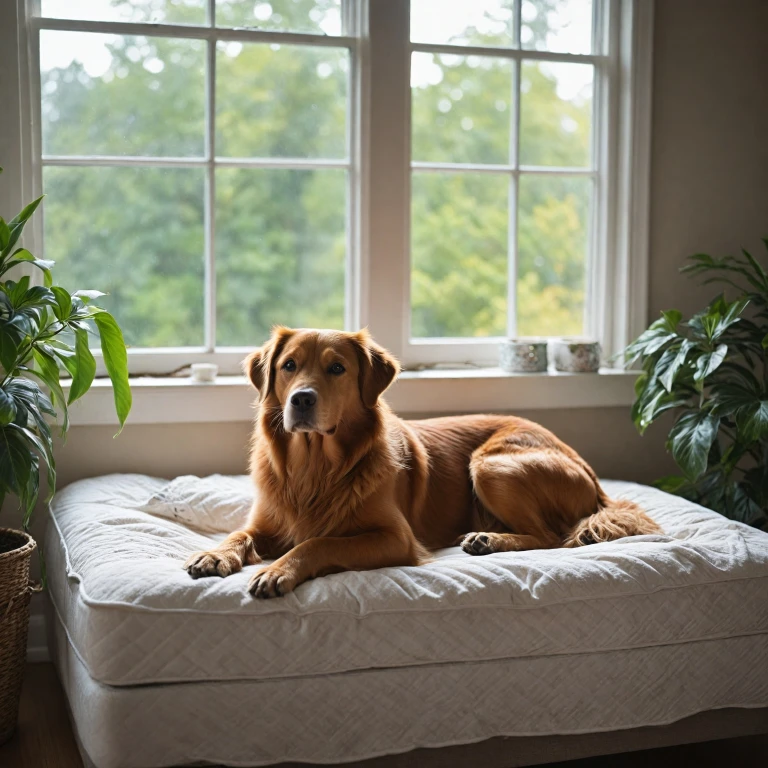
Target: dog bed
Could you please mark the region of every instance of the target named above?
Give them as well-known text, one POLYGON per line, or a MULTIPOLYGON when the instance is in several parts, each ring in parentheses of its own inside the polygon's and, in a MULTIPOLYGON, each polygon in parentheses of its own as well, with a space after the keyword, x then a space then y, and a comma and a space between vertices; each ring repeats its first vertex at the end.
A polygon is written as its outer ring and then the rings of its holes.
POLYGON ((575 549, 469 556, 455 548, 440 551, 431 565, 336 574, 305 583, 285 597, 260 602, 250 597, 245 586, 257 565, 227 578, 192 580, 180 566, 189 552, 209 548, 244 521, 253 497, 249 479, 242 477, 179 478, 172 481, 136 475, 114 475, 75 482, 56 495, 46 541, 49 585, 55 616, 56 657, 85 759, 100 768, 144 768, 201 763, 257 766, 289 761, 340 762, 505 736, 594 733, 670 723, 699 712, 729 707, 768 707, 768 536, 676 497, 640 485, 605 480, 607 494, 639 502, 663 528, 665 535, 643 536, 575 549))

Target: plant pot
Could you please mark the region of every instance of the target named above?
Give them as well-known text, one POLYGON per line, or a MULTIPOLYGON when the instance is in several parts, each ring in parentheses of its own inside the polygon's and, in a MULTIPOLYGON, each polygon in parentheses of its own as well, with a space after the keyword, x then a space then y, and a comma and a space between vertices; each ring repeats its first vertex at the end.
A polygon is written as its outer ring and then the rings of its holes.
POLYGON ((503 370, 513 373, 522 373, 545 372, 548 366, 547 347, 547 339, 537 337, 522 337, 520 338, 509 338, 502 342, 500 349, 500 366, 503 370))
POLYGON ((27 534, 16 530, 0 528, 0 744, 5 743, 11 736, 16 726, 22 682, 26 659, 26 649, 29 619, 29 605, 31 594, 34 590, 29 578, 31 556, 36 547, 35 541, 27 534))

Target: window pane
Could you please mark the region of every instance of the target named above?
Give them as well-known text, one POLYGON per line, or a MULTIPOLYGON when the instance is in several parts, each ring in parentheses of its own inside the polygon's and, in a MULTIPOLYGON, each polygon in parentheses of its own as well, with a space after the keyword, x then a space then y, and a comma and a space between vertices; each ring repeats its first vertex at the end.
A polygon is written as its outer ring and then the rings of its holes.
POLYGON ((412 158, 416 161, 501 164, 509 163, 510 125, 513 73, 513 64, 508 60, 475 56, 434 55, 427 53, 414 53, 412 57, 411 77, 412 91, 412 158))
POLYGON ((523 0, 521 10, 521 41, 524 48, 579 54, 588 54, 592 52, 592 19, 593 13, 592 0, 523 0))
POLYGON ((514 39, 513 10, 514 0, 411 0, 411 40, 417 42, 441 44, 447 43, 454 44, 495 46, 508 47, 513 45, 514 39))
POLYGON ((244 0, 216 0, 216 26, 252 27, 267 30, 286 31, 321 34, 337 36, 342 33, 341 14, 341 0, 244 0))
POLYGON ((508 177, 504 175, 461 173, 414 173, 412 180, 412 293, 412 337, 493 336, 506 335, 508 216, 508 177))
POLYGON ((107 155, 202 156, 204 147, 204 41, 122 36, 42 30, 40 37, 43 153, 58 155, 107 155))
POLYGON ((517 315, 519 335, 577 335, 583 332, 584 300, 589 214, 593 183, 589 178, 522 174, 519 183, 517 315))
POLYGON ((41 13, 42 17, 106 21, 168 23, 203 25, 206 20, 206 0, 41 0, 41 13))
POLYGON ((145 347, 203 345, 203 202, 204 170, 193 169, 47 167, 44 171, 44 220, 45 258, 56 260, 54 279, 69 289, 97 289, 110 293, 98 301, 116 316, 129 345, 145 347))
POLYGON ((216 155, 234 157, 308 157, 343 158, 347 156, 346 139, 348 51, 336 49, 227 42, 217 44, 216 155))
POLYGON ((238 346, 259 344, 268 337, 272 325, 277 323, 301 327, 344 328, 347 172, 340 170, 301 171, 294 170, 219 169, 216 175, 217 344, 238 346))
POLYGON ((523 165, 588 167, 590 163, 593 67, 589 65, 545 62, 524 62, 521 79, 521 116, 520 161, 523 165))

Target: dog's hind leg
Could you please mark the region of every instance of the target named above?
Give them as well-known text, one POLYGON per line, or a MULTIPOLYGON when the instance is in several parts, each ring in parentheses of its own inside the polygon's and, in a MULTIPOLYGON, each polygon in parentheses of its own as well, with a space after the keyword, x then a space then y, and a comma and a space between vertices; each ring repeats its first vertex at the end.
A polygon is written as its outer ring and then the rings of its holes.
POLYGON ((485 513, 493 516, 495 525, 488 531, 470 532, 460 544, 467 553, 478 555, 507 551, 553 548, 562 546, 564 532, 570 529, 579 519, 595 512, 598 506, 598 487, 582 464, 553 445, 519 445, 512 436, 503 439, 493 438, 473 454, 470 469, 474 489, 485 513))

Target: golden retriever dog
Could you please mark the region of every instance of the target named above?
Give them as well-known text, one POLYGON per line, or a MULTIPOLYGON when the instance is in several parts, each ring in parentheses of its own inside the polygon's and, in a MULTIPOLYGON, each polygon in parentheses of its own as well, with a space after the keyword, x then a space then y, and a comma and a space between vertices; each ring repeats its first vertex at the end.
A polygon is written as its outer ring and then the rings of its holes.
POLYGON ((251 472, 258 494, 244 529, 232 533, 212 551, 193 553, 183 566, 192 577, 227 576, 264 559, 275 560, 254 574, 248 589, 258 599, 286 595, 305 580, 341 571, 417 565, 429 559, 429 550, 460 544, 471 556, 543 548, 574 547, 661 530, 635 503, 608 499, 591 467, 572 449, 539 424, 511 416, 480 415, 405 421, 393 414, 381 396, 400 372, 398 362, 363 331, 352 333, 276 327, 270 340, 244 360, 245 371, 260 394, 251 452, 251 472))

